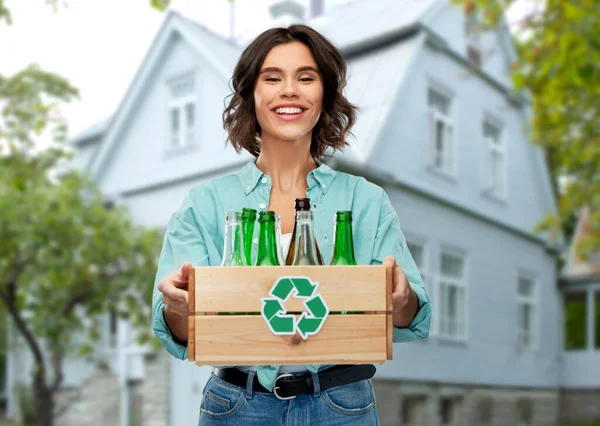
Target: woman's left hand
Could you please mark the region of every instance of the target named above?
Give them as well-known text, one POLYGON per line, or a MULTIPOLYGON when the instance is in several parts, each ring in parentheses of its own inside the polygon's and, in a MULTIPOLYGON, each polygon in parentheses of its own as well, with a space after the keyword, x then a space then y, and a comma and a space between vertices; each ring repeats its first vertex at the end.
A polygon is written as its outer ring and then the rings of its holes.
POLYGON ((393 308, 393 325, 400 328, 409 326, 415 316, 418 309, 418 300, 416 294, 412 288, 402 268, 397 264, 394 256, 391 255, 384 258, 383 265, 393 267, 393 288, 392 292, 393 308))

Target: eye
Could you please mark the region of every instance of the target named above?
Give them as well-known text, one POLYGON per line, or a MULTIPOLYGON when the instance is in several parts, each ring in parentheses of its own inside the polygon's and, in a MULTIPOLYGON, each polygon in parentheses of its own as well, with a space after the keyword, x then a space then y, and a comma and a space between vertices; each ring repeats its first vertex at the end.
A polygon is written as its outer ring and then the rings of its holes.
POLYGON ((312 81, 315 79, 311 78, 307 77, 308 78, 301 78, 300 80, 304 82, 305 81, 312 81))
POLYGON ((279 79, 272 77, 270 78, 268 78, 264 81, 279 81, 279 79))

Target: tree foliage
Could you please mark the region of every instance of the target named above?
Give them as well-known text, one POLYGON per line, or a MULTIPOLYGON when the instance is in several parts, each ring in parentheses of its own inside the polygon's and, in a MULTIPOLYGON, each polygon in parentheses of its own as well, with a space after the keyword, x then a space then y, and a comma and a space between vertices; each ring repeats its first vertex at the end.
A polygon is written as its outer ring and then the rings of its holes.
POLYGON ((151 340, 151 292, 161 240, 158 230, 143 228, 133 223, 124 207, 108 205, 101 192, 91 181, 74 170, 56 173, 68 158, 68 151, 63 143, 67 129, 65 121, 58 112, 57 106, 76 97, 78 92, 64 78, 31 65, 10 77, 0 76, 0 304, 8 313, 17 332, 23 339, 35 362, 34 383, 37 410, 44 424, 51 425, 54 410, 53 395, 63 381, 63 361, 66 356, 94 354, 94 344, 101 336, 103 315, 110 310, 131 321, 138 331, 138 341, 142 343, 151 340), (36 144, 36 140, 48 131, 54 142, 42 150, 36 144), (50 365, 53 375, 47 374, 50 365))
MULTIPOLYGON (((584 205, 588 205, 592 212, 590 219, 591 231, 581 242, 578 248, 579 253, 585 256, 591 252, 600 250, 600 3, 596 0, 583 0, 575 2, 557 0, 527 1, 526 13, 516 24, 519 37, 519 57, 512 67, 512 75, 515 89, 526 93, 531 99, 532 114, 531 131, 532 142, 543 148, 553 179, 553 185, 558 202, 558 215, 546 215, 536 227, 535 231, 549 231, 553 237, 557 237, 564 231, 572 231, 572 219, 578 215, 584 205), (560 179, 567 181, 566 185, 561 185, 560 179)), ((453 0, 463 5, 466 14, 478 13, 481 18, 481 30, 486 31, 507 25, 505 12, 516 3, 523 5, 523 0, 453 0)))

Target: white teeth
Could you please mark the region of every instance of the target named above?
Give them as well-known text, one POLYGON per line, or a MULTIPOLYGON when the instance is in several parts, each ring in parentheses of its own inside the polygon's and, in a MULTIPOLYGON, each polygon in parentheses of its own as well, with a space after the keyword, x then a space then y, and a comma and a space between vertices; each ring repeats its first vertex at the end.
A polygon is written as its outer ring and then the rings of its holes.
POLYGON ((297 114, 302 113, 303 110, 301 108, 291 107, 286 107, 284 108, 278 108, 274 111, 278 114, 297 114))

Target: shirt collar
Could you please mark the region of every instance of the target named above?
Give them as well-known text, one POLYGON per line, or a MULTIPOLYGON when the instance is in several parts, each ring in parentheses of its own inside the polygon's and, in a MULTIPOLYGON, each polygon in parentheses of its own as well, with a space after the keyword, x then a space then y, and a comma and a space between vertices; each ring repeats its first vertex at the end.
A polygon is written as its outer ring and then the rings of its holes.
MULTIPOLYGON (((323 163, 318 163, 318 167, 307 174, 307 182, 309 189, 317 184, 324 195, 329 189, 335 177, 337 172, 325 164, 323 163)), ((271 179, 255 165, 255 160, 250 160, 237 174, 238 178, 246 195, 253 191, 263 176, 267 176, 268 179, 271 179)))

